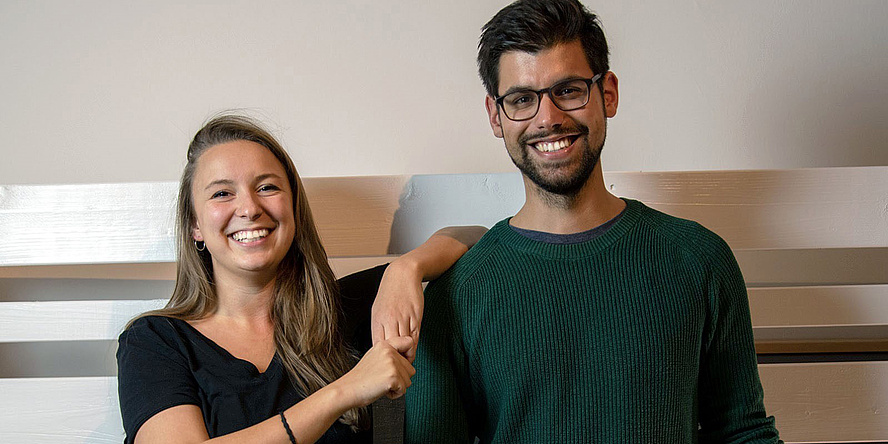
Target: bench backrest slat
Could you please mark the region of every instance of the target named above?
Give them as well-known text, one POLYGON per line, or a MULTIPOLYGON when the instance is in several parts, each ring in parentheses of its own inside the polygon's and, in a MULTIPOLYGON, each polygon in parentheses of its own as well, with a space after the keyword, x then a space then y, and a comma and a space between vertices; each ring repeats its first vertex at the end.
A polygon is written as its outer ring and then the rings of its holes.
MULTIPOLYGON (((608 173, 606 183, 618 195, 636 198, 671 214, 696 220, 722 235, 734 249, 837 248, 885 247, 888 243, 888 196, 888 166, 826 169, 652 173, 608 173)), ((154 183, 24 186, 0 186, 0 225, 16 235, 17 241, 0 245, 0 265, 76 264, 173 262, 173 218, 176 184, 171 182, 154 183)), ((306 178, 305 185, 330 256, 373 256, 402 253, 418 244, 439 226, 458 224, 490 224, 516 212, 524 197, 519 174, 506 173, 481 175, 385 176, 350 178, 306 178)))
MULTIPOLYGON (((754 329, 758 339, 768 338, 776 332, 791 333, 795 339, 804 332, 809 340, 854 339, 853 332, 859 335, 861 340, 888 338, 888 285, 850 285, 848 286, 751 288, 749 294, 754 329), (804 311, 798 307, 808 307, 804 311), (842 331, 844 336, 837 337, 842 331)), ((80 341, 115 340, 132 316, 146 311, 162 307, 167 299, 147 300, 98 300, 30 302, 8 302, 0 304, 0 342, 80 341)))

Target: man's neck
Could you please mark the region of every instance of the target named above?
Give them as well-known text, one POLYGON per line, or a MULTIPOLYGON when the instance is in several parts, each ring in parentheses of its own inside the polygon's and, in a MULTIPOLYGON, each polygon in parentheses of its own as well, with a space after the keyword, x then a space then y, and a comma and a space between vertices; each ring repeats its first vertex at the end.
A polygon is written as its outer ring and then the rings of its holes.
POLYGON ((619 214, 626 207, 624 201, 608 192, 605 186, 600 161, 583 187, 576 195, 568 196, 556 195, 541 189, 524 176, 526 199, 525 204, 517 214, 511 219, 510 224, 518 228, 557 234, 569 234, 590 230, 605 223, 619 214))

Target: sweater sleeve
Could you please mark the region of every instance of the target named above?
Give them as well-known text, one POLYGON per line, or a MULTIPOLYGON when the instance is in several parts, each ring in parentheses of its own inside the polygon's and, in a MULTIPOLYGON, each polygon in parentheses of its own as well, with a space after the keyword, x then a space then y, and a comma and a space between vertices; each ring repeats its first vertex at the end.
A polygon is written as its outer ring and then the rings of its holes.
POLYGON ((731 251, 725 242, 717 238, 717 247, 710 266, 708 287, 709 313, 702 350, 699 389, 700 443, 779 443, 778 434, 774 424, 774 418, 766 416, 763 400, 763 392, 758 373, 747 292, 741 272, 731 251))
POLYGON ((177 340, 174 329, 169 326, 168 319, 160 317, 145 317, 138 320, 119 336, 117 356, 118 370, 118 392, 123 423, 126 434, 125 443, 133 443, 136 434, 145 421, 160 412, 174 406, 186 404, 200 405, 199 390, 186 357, 181 354, 175 345, 177 340))
POLYGON ((406 443, 473 443, 475 434, 470 431, 469 413, 473 410, 469 401, 471 397, 468 387, 469 376, 466 355, 463 348, 464 344, 454 308, 451 277, 449 273, 427 287, 425 298, 426 302, 422 334, 414 364, 416 371, 412 384, 406 395, 406 443))

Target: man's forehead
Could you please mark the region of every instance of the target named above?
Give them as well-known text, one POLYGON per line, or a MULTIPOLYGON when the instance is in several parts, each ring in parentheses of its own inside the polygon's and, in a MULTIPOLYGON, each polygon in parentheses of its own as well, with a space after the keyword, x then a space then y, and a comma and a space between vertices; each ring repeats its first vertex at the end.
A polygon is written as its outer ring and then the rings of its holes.
POLYGON ((579 41, 555 45, 536 52, 520 51, 507 51, 502 54, 499 61, 499 94, 513 87, 526 87, 537 89, 548 87, 553 83, 567 78, 584 77, 588 78, 594 75, 579 41))

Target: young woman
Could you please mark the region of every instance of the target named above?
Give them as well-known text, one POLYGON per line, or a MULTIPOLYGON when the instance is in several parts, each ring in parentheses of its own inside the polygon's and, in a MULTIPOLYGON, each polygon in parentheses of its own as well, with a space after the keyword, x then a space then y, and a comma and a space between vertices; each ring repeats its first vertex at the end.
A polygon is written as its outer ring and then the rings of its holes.
POLYGON ((212 119, 193 137, 179 189, 177 216, 177 274, 175 291, 166 307, 135 319, 118 339, 119 394, 127 443, 197 443, 201 442, 308 443, 369 442, 367 405, 381 396, 398 397, 406 391, 414 371, 410 363, 422 315, 421 281, 441 274, 454 263, 483 232, 476 227, 446 229, 432 236, 424 245, 385 265, 335 281, 314 225, 302 183, 287 153, 268 132, 246 117, 227 115, 212 119), (356 353, 369 347, 369 304, 374 305, 373 345, 358 362, 356 353))

